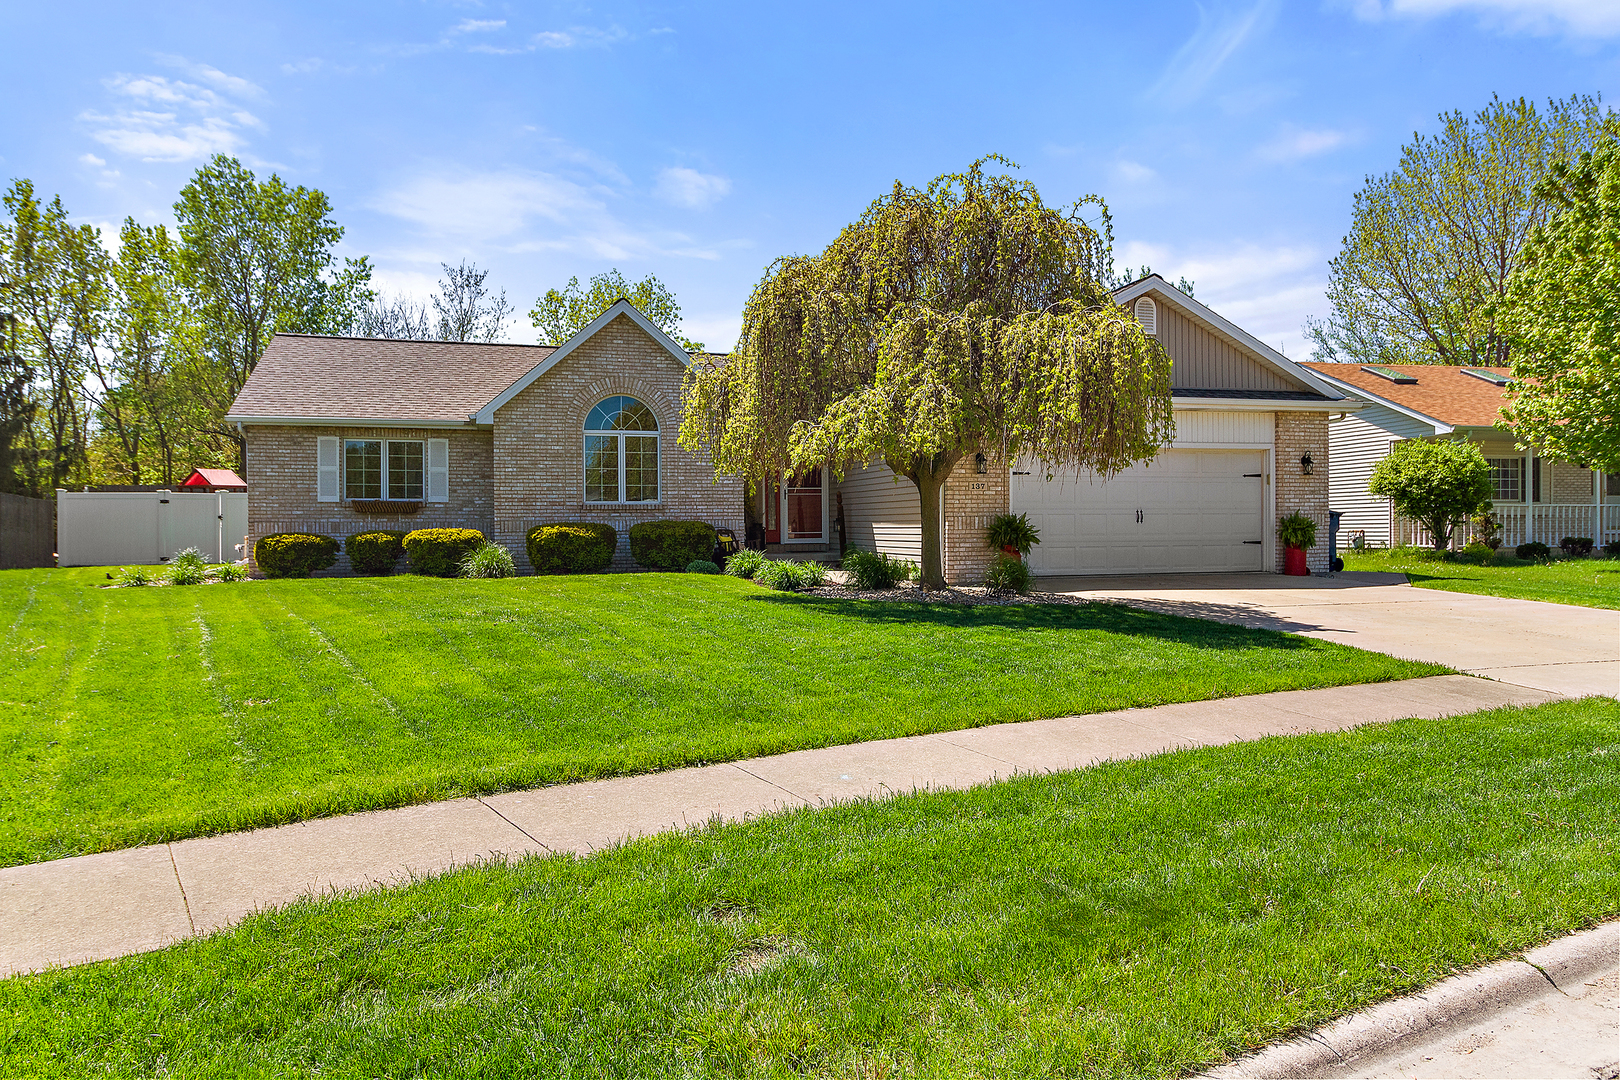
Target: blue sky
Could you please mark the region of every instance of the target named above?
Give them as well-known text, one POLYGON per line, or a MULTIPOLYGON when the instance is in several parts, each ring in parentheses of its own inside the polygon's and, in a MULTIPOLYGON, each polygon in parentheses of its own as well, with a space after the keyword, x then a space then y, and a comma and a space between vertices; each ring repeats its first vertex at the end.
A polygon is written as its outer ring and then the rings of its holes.
MULTIPOLYGON (((442 261, 475 260, 524 312, 545 288, 616 266, 633 277, 656 272, 682 300, 689 334, 716 348, 731 345, 748 291, 774 256, 819 250, 897 179, 916 185, 992 151, 1012 158, 1053 204, 1101 193, 1113 211, 1119 260, 1195 279, 1199 298, 1295 358, 1306 355, 1301 322, 1324 312, 1323 284, 1363 176, 1389 169, 1414 131, 1434 131, 1440 110, 1478 110, 1493 94, 1538 98, 1609 91, 1616 71, 1620 0, 1349 0, 1325 3, 987 4, 520 4, 477 2, 178 4, 18 5, 8 12, 8 60, 0 74, 0 171, 62 195, 73 216, 115 230, 122 217, 168 222, 176 191, 211 152, 232 152, 258 171, 326 190, 346 231, 343 254, 372 256, 382 289, 426 295, 442 261)), ((534 339, 526 317, 513 326, 513 340, 534 339)))

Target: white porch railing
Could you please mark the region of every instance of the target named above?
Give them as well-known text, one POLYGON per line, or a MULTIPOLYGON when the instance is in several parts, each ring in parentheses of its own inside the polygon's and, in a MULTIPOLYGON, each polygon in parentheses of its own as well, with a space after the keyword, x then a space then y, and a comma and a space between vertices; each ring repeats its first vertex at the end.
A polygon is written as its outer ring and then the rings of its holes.
MULTIPOLYGON (((1555 548, 1563 537, 1591 537, 1597 547, 1620 540, 1620 503, 1608 503, 1600 507, 1589 504, 1497 504, 1493 513, 1499 523, 1498 535, 1504 548, 1510 549, 1524 543, 1537 541, 1555 548)), ((1395 543, 1402 545, 1433 546, 1427 531, 1412 521, 1397 517, 1393 529, 1395 543)), ((1452 543, 1455 550, 1473 538, 1472 525, 1464 525, 1455 530, 1452 543)))

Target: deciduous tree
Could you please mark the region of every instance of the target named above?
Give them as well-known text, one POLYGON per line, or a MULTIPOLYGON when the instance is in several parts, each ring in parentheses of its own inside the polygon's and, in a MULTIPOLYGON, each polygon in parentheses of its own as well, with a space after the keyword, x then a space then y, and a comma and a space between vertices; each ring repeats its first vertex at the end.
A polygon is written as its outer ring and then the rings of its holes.
POLYGON ((1556 213, 1531 235, 1502 311, 1505 336, 1511 345, 1513 380, 1505 413, 1520 441, 1551 457, 1620 473, 1620 148, 1611 143, 1573 163, 1558 165, 1539 191, 1556 213))
POLYGON ((1365 363, 1428 363, 1498 366, 1508 363, 1508 346, 1494 315, 1529 234, 1548 217, 1549 203, 1535 189, 1554 166, 1592 147, 1614 125, 1596 98, 1586 96, 1550 101, 1544 114, 1526 99, 1503 101, 1493 96, 1491 103, 1470 119, 1460 111, 1441 115, 1441 132, 1432 136, 1414 135, 1393 172, 1369 178, 1355 197, 1351 225, 1339 255, 1330 263, 1329 318, 1306 324, 1318 359, 1365 363))
POLYGON ((1116 304, 1103 282, 1110 265, 1110 236, 1091 227, 1081 215, 1089 199, 1063 210, 1046 206, 1033 185, 1006 175, 986 175, 982 162, 916 189, 897 183, 820 255, 785 257, 773 264, 748 301, 738 345, 723 362, 701 366, 689 381, 681 445, 707 449, 719 469, 753 478, 829 465, 841 472, 881 461, 916 485, 921 505, 923 583, 943 587, 940 488, 960 458, 982 451, 1004 463, 1029 454, 1052 468, 1090 469, 1104 476, 1154 455, 1173 436, 1169 356, 1116 304))
POLYGON ((1368 485, 1370 494, 1390 499, 1397 513, 1423 526, 1429 533, 1436 551, 1448 548, 1454 527, 1489 505, 1492 492, 1489 467, 1477 443, 1459 440, 1404 440, 1396 443, 1388 454, 1376 464, 1368 485))
POLYGON ((552 289, 539 298, 530 313, 542 344, 561 344, 587 325, 620 298, 626 298, 655 325, 689 352, 703 352, 704 345, 680 335, 681 311, 674 294, 652 273, 632 285, 617 268, 590 278, 588 287, 582 288, 577 278, 573 276, 562 290, 552 289))

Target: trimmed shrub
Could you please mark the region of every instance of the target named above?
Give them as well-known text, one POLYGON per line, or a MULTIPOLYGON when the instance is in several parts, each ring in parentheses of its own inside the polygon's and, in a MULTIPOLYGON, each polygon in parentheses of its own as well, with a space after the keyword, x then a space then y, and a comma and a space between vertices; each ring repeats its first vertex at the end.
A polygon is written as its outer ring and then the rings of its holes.
POLYGON ((899 582, 910 580, 917 575, 917 567, 908 561, 880 553, 852 549, 843 559, 842 569, 849 573, 851 586, 863 590, 885 590, 894 588, 899 582))
POLYGON ((1577 557, 1590 555, 1594 547, 1594 539, 1587 537, 1563 537, 1559 543, 1560 549, 1567 555, 1577 557))
POLYGON ((1540 542, 1528 542, 1517 546, 1514 554, 1520 559, 1527 560, 1548 558, 1552 550, 1545 544, 1540 542))
POLYGON ((466 555, 460 563, 459 576, 463 578, 480 578, 485 579, 514 577, 517 572, 514 561, 509 551, 504 546, 486 541, 466 555))
POLYGON ((539 573, 580 573, 599 572, 609 567, 617 547, 618 533, 612 526, 593 522, 566 522, 539 526, 527 534, 527 553, 532 566, 539 573))
POLYGON ((1028 565, 1019 559, 1008 556, 999 556, 987 572, 984 582, 986 588, 995 592, 1012 592, 1023 594, 1029 591, 1031 576, 1028 565))
POLYGON ((411 568, 417 573, 441 577, 452 577, 458 574, 463 560, 473 551, 485 543, 485 538, 480 531, 472 529, 430 528, 410 532, 405 537, 403 543, 411 568))
POLYGON ((638 565, 661 570, 678 570, 697 560, 708 560, 717 542, 717 531, 707 523, 695 521, 660 520, 635 524, 630 528, 629 537, 631 553, 638 565))
POLYGON ((700 559, 693 561, 686 566, 685 573, 713 574, 721 574, 721 568, 715 562, 700 559))
POLYGON ((1495 554, 1493 549, 1481 541, 1475 540, 1466 545, 1458 554, 1459 561, 1474 563, 1480 565, 1487 565, 1491 563, 1495 554))
POLYGON ((1602 549, 1605 555, 1612 557, 1620 557, 1620 541, 1616 541, 1604 545, 1602 549))
POLYGON ((356 574, 375 575, 392 573, 404 553, 403 541, 407 533, 403 531, 383 530, 372 530, 349 536, 345 543, 351 567, 356 574))
POLYGON ((214 573, 217 579, 222 582, 237 582, 246 580, 249 576, 246 566, 241 563, 227 563, 216 567, 214 573))
POLYGON ((788 561, 777 562, 765 560, 754 576, 754 580, 765 587, 781 591, 802 591, 820 586, 825 578, 825 569, 820 563, 788 561))
POLYGON ((743 549, 733 554, 726 560, 724 572, 729 575, 749 579, 753 579, 760 568, 767 560, 764 552, 754 549, 743 549))
POLYGON ((334 564, 340 549, 339 542, 334 538, 304 533, 280 533, 260 538, 254 545, 254 561, 268 577, 306 577, 313 571, 326 569, 334 564))
POLYGON ((195 546, 178 552, 172 557, 165 574, 166 580, 172 585, 195 585, 205 583, 208 575, 208 566, 199 550, 195 546))

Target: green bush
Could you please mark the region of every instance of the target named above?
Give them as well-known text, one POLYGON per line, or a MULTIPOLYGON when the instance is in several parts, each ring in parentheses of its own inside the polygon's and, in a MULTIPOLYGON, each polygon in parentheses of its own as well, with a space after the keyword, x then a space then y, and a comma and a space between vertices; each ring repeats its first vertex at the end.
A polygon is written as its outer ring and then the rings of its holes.
POLYGON ((195 585, 205 583, 208 576, 208 565, 197 548, 191 547, 177 552, 172 558, 166 570, 165 578, 172 585, 195 585))
POLYGON ((515 563, 509 551, 504 546, 486 541, 466 555, 462 560, 459 567, 459 576, 463 578, 479 578, 488 579, 514 577, 517 572, 515 563))
POLYGON ((894 588, 899 582, 910 580, 917 575, 917 567, 908 561, 880 553, 852 549, 843 560, 841 568, 850 574, 850 585, 863 590, 885 590, 894 588))
POLYGON ((987 572, 984 582, 985 587, 994 592, 1013 592, 1021 594, 1028 593, 1031 581, 1031 575, 1027 564, 1020 559, 1004 555, 998 557, 987 572))
POLYGON ((1458 554, 1458 560, 1479 565, 1488 565, 1493 561, 1495 553, 1493 549, 1483 542, 1476 540, 1466 545, 1458 554))
POLYGON ((1520 559, 1525 560, 1544 559, 1550 556, 1551 550, 1546 544, 1539 542, 1528 542, 1515 547, 1515 555, 1520 559))
POLYGON ((802 591, 820 586, 825 578, 825 569, 820 563, 787 561, 778 562, 765 560, 754 575, 754 580, 765 587, 781 591, 802 591))
POLYGON ((226 563, 215 568, 214 573, 217 579, 222 582, 239 582, 247 579, 248 573, 246 566, 241 563, 226 563))
POLYGON ((254 561, 268 577, 306 577, 313 571, 327 569, 335 563, 340 547, 339 542, 334 538, 304 533, 279 533, 260 538, 254 545, 254 561))
POLYGON ((598 572, 608 568, 617 549, 618 533, 612 526, 593 522, 565 522, 539 526, 531 530, 527 536, 528 557, 533 568, 539 573, 581 573, 598 572))
POLYGON ((721 569, 715 562, 705 559, 691 561, 685 568, 685 573, 716 574, 721 573, 721 569))
POLYGON ((1612 557, 1620 557, 1620 541, 1616 541, 1604 545, 1602 549, 1605 555, 1612 557))
POLYGON ((344 544, 352 570, 357 574, 370 575, 387 574, 394 570, 404 552, 403 542, 407 533, 403 531, 385 530, 372 530, 349 536, 344 544))
POLYGON ((1594 547, 1594 539, 1587 537, 1578 537, 1568 536, 1561 539, 1559 543, 1560 548, 1567 556, 1580 557, 1590 555, 1594 547))
POLYGON ((1449 546, 1455 526, 1489 507, 1493 489, 1489 466, 1477 444, 1459 439, 1434 441, 1412 439, 1396 442, 1389 453, 1376 464, 1366 489, 1370 494, 1391 500, 1396 512, 1428 529, 1434 549, 1442 552, 1449 546))
POLYGON ((1302 513, 1296 512, 1285 517, 1278 522, 1278 539, 1287 547, 1307 549, 1316 546, 1316 521, 1302 513))
POLYGON ((710 559, 716 544, 717 534, 713 526, 699 521, 660 520, 635 524, 630 528, 629 537, 631 553, 638 565, 661 570, 680 570, 693 561, 710 559))
POLYGON ((988 547, 999 552, 1010 547, 1026 557, 1033 546, 1040 542, 1038 529, 1030 523, 1026 514, 1008 514, 999 515, 992 519, 987 529, 988 547))
POLYGON ((472 529, 430 528, 410 532, 405 537, 403 543, 411 567, 416 573, 441 577, 452 577, 457 575, 466 556, 485 543, 485 538, 480 531, 472 529))
POLYGON ((743 549, 733 554, 726 560, 724 572, 729 575, 749 579, 753 579, 762 565, 767 561, 764 552, 753 549, 743 549))
POLYGON ((122 569, 115 582, 122 586, 138 587, 152 585, 153 577, 145 566, 130 566, 122 569))

